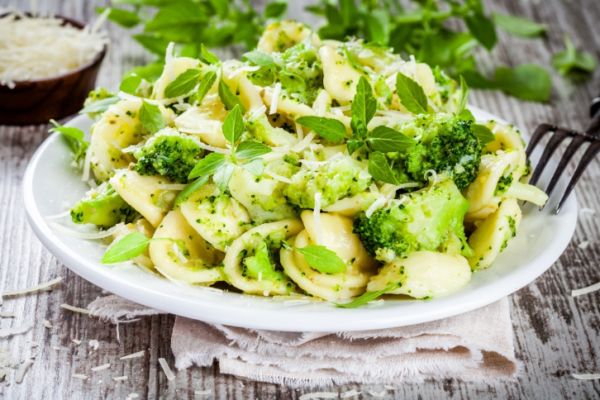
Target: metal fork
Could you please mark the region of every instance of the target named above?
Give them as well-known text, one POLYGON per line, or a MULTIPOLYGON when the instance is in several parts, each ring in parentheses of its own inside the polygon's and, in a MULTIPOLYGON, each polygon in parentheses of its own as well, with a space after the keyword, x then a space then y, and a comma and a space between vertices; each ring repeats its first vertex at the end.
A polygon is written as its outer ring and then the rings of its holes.
POLYGON ((547 143, 535 169, 532 174, 529 183, 535 186, 538 181, 549 160, 561 143, 567 138, 572 138, 559 163, 545 191, 550 196, 569 162, 580 147, 586 142, 591 143, 583 155, 567 187, 554 212, 558 214, 574 187, 586 168, 600 150, 600 95, 592 100, 590 108, 590 121, 584 132, 580 132, 573 130, 544 123, 538 126, 534 132, 528 145, 526 151, 528 159, 542 138, 549 133, 554 133, 547 143))

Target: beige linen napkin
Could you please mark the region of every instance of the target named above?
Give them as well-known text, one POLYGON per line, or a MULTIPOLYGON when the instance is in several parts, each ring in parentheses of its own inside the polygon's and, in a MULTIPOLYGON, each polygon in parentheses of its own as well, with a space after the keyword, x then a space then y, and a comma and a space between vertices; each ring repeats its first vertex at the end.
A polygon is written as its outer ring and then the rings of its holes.
MULTIPOLYGON (((516 373, 518 364, 514 356, 513 336, 507 298, 475 311, 442 320, 412 326, 372 331, 329 333, 295 333, 245 329, 208 323, 177 317, 174 325, 171 342, 177 369, 184 369, 193 365, 210 366, 216 358, 221 372, 260 381, 286 384, 292 386, 314 386, 350 383, 378 383, 419 382, 429 378, 455 378, 467 381, 479 381, 494 378, 512 378, 516 373)), ((88 307, 92 314, 117 322, 123 319, 158 313, 115 296, 107 296, 96 300, 88 307)))

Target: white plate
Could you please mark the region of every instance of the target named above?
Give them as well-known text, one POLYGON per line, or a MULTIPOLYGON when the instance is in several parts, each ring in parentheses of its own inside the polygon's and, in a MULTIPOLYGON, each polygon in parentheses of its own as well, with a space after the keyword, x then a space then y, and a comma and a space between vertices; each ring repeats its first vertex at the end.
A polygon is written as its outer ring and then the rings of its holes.
MULTIPOLYGON (((177 284, 147 272, 130 264, 108 266, 98 263, 104 249, 98 242, 77 239, 51 229, 43 217, 60 213, 82 197, 87 188, 70 165, 71 155, 58 135, 51 135, 38 149, 29 164, 24 179, 24 202, 29 221, 35 233, 47 248, 63 263, 73 271, 96 285, 132 301, 163 311, 199 320, 248 328, 288 331, 341 331, 364 330, 410 325, 448 317, 482 307, 510 294, 531 282, 544 272, 556 261, 568 244, 574 231, 577 218, 577 205, 574 193, 557 217, 548 211, 539 212, 531 207, 525 208, 525 214, 517 236, 489 269, 475 273, 470 283, 460 291, 448 296, 427 301, 391 300, 357 309, 341 309, 327 303, 293 304, 280 299, 265 298, 177 284)), ((87 131, 91 123, 87 117, 77 117, 68 124, 87 131)), ((493 118, 490 114, 473 109, 478 120, 493 118)), ((562 193, 564 186, 557 188, 556 193, 562 193)))

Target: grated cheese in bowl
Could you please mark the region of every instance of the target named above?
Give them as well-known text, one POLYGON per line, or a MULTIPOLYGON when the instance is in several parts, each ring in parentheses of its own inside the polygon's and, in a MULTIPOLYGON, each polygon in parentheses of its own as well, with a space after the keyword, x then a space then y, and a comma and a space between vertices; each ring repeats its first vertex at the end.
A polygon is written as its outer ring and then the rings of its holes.
POLYGON ((0 18, 0 83, 14 89, 16 82, 47 79, 59 76, 89 64, 102 52, 108 42, 106 34, 97 30, 98 22, 93 28, 87 27, 81 29, 60 18, 52 17, 31 17, 26 15, 10 13, 0 18))

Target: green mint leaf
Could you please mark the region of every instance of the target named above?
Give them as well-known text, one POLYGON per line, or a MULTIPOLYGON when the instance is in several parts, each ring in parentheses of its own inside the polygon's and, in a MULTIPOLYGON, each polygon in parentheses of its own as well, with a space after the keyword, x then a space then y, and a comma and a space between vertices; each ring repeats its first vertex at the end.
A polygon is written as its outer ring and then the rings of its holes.
POLYGON ((49 130, 53 133, 59 133, 67 144, 73 154, 73 158, 81 168, 80 160, 81 161, 85 158, 85 154, 90 143, 85 139, 85 135, 83 131, 75 127, 71 127, 63 126, 51 118, 50 123, 54 126, 49 130))
POLYGON ((232 163, 226 161, 221 167, 216 170, 213 176, 213 180, 217 185, 221 191, 227 190, 229 181, 234 171, 235 167, 232 163))
POLYGON ((396 284, 389 284, 387 287, 381 290, 377 291, 370 292, 366 292, 347 303, 336 303, 336 306, 342 308, 357 308, 366 305, 366 304, 395 289, 400 285, 396 284))
POLYGON ((491 50, 496 45, 497 39, 494 23, 491 19, 486 16, 481 12, 476 12, 463 18, 469 30, 475 39, 484 46, 487 50, 491 50))
POLYGON ((225 155, 218 153, 210 153, 199 161, 190 172, 188 176, 190 180, 201 177, 208 176, 212 175, 215 171, 223 165, 225 161, 225 155))
POLYGON ((550 75, 543 67, 533 64, 523 64, 513 68, 505 67, 498 67, 495 72, 494 83, 497 88, 513 96, 526 100, 545 102, 550 99, 552 84, 550 75))
POLYGON ((324 246, 318 245, 310 245, 302 248, 296 248, 295 250, 304 256, 306 261, 310 267, 322 273, 334 274, 346 271, 346 263, 333 251, 324 246))
POLYGON ((390 15, 382 10, 373 10, 369 13, 363 14, 364 22, 365 20, 366 36, 367 40, 371 43, 374 43, 381 46, 385 46, 389 39, 389 33, 390 15))
POLYGON ((186 95, 194 89, 198 83, 202 72, 198 69, 188 69, 182 73, 177 76, 173 81, 168 84, 164 91, 164 96, 168 98, 174 98, 186 95))
POLYGON ((365 142, 363 140, 357 139, 349 139, 347 142, 347 147, 349 154, 352 154, 363 146, 365 142))
POLYGON ((157 80, 160 76, 164 68, 164 63, 160 62, 155 62, 141 66, 135 67, 128 71, 124 76, 125 77, 133 75, 136 75, 149 82, 153 82, 157 80))
POLYGON ((123 79, 120 84, 119 89, 120 91, 131 94, 135 95, 136 91, 140 84, 142 80, 143 79, 139 76, 134 74, 131 74, 123 79))
POLYGON ((372 89, 368 81, 365 77, 361 76, 357 85, 351 108, 351 125, 354 135, 360 138, 364 138, 367 133, 367 125, 373 117, 376 111, 377 102, 373 95, 372 89))
POLYGON ((268 54, 259 50, 254 50, 244 54, 242 58, 253 64, 262 67, 271 67, 275 66, 275 62, 272 57, 268 54))
POLYGON ((177 196, 175 199, 175 206, 179 205, 186 200, 195 192, 205 184, 209 180, 209 175, 202 175, 194 181, 186 186, 177 196))
POLYGON ((467 104, 468 102, 468 98, 469 90, 466 82, 463 76, 461 74, 460 79, 460 87, 461 95, 460 100, 458 106, 457 113, 459 113, 466 109, 467 104))
POLYGON ((577 50, 570 39, 566 36, 565 41, 565 50, 559 52, 554 55, 552 60, 554 68, 562 75, 576 80, 580 80, 584 78, 595 70, 597 66, 597 61, 592 54, 582 51, 577 50))
POLYGON ((264 15, 265 18, 272 18, 274 19, 282 17, 286 13, 287 9, 287 1, 274 1, 270 2, 265 6, 264 15))
POLYGON ((82 114, 99 114, 103 113, 107 110, 109 106, 118 102, 120 98, 116 96, 112 96, 100 100, 94 101, 85 106, 79 113, 82 114))
POLYGON ((238 140, 241 136, 244 130, 244 123, 241 109, 239 105, 235 105, 232 110, 228 113, 223 122, 222 127, 222 131, 225 138, 230 144, 234 145, 238 140))
POLYGON ((187 25, 199 25, 207 20, 206 9, 204 5, 190 0, 178 0, 174 1, 156 3, 158 11, 151 20, 146 23, 145 27, 145 31, 150 32, 161 32, 159 33, 177 32, 187 25))
POLYGON ((484 146, 495 139, 495 135, 494 134, 487 126, 479 124, 474 124, 470 127, 472 127, 473 132, 482 146, 484 146))
POLYGON ((201 44, 200 47, 200 53, 199 57, 204 63, 209 64, 216 64, 220 62, 219 58, 213 53, 203 44, 201 44))
POLYGON ((493 20, 497 26, 510 33, 516 36, 525 37, 538 37, 543 35, 547 30, 547 25, 537 23, 526 18, 495 13, 493 15, 493 20))
POLYGON ((202 78, 198 87, 196 94, 196 100, 197 104, 201 104, 204 98, 213 86, 217 78, 216 72, 212 71, 208 71, 202 78))
POLYGON ((397 186, 400 182, 395 172, 392 168, 384 154, 380 152, 374 152, 369 155, 368 170, 369 174, 376 180, 381 182, 393 184, 397 186))
MULTIPOLYGON (((123 9, 117 8, 109 8, 108 19, 117 24, 126 28, 131 28, 139 24, 141 20, 137 14, 131 11, 123 9)), ((100 8, 96 8, 96 12, 100 14, 104 12, 107 8, 103 7, 98 7, 100 8)))
POLYGON ((167 47, 170 41, 164 38, 151 33, 141 33, 131 36, 146 49, 162 58, 163 58, 167 47))
POLYGON ((143 101, 139 111, 139 118, 141 123, 145 130, 152 134, 156 132, 165 127, 165 122, 158 106, 143 101))
POLYGON ((336 143, 342 142, 346 136, 346 128, 343 123, 336 119, 313 116, 304 116, 296 119, 296 122, 303 126, 308 128, 313 131, 326 140, 336 143))
POLYGON ((384 126, 378 126, 370 132, 367 142, 373 151, 382 152, 402 152, 407 150, 415 144, 414 140, 399 132, 391 128, 384 126))
POLYGON ((427 98, 421 86, 414 80, 398 71, 396 82, 396 92, 403 106, 410 112, 414 114, 423 114, 428 112, 428 107, 427 98))
POLYGON ((255 249, 254 255, 249 257, 244 258, 243 262, 249 277, 258 280, 268 280, 272 281, 282 279, 283 277, 282 273, 275 270, 271 262, 269 251, 266 242, 261 242, 255 249))
POLYGON ((101 260, 102 264, 109 264, 127 261, 132 259, 142 254, 147 248, 150 242, 150 239, 140 232, 135 232, 127 235, 111 245, 107 251, 104 254, 101 260))
POLYGON ((236 105, 239 106, 242 112, 245 112, 244 108, 240 100, 236 95, 232 93, 228 85, 222 80, 219 81, 218 92, 219 96, 224 105, 227 110, 232 110, 236 105))
POLYGON ((249 140, 241 142, 237 147, 235 154, 237 158, 250 160, 259 157, 272 151, 270 147, 262 143, 257 142, 255 141, 249 140))

